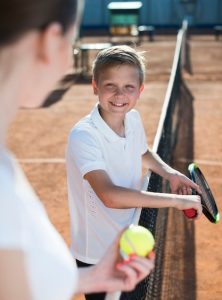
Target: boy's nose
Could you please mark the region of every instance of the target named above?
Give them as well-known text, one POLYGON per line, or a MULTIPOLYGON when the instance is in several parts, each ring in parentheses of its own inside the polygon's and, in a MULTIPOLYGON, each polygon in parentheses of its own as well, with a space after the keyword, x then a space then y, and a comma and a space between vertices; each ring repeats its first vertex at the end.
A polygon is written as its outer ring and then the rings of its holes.
POLYGON ((119 88, 117 88, 116 91, 116 96, 121 96, 119 97, 124 96, 124 92, 123 89, 119 88))

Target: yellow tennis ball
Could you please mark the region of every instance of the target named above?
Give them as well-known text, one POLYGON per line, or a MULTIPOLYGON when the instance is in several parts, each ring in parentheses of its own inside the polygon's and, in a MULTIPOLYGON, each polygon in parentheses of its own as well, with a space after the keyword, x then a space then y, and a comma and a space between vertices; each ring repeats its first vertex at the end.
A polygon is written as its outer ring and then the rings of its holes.
POLYGON ((146 256, 151 252, 154 246, 155 242, 154 238, 152 234, 149 230, 142 226, 136 225, 130 225, 123 233, 120 238, 120 252, 123 257, 123 258, 127 258, 128 255, 132 254, 136 254, 136 255, 145 257, 146 256))

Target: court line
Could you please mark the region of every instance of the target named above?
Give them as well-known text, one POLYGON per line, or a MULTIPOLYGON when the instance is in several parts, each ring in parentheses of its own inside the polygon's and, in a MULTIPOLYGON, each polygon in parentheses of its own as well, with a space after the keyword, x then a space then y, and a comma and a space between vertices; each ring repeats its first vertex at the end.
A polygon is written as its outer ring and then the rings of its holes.
MULTIPOLYGON (((18 162, 25 164, 65 164, 65 158, 26 158, 24 159, 20 158, 22 159, 17 159, 18 162)), ((192 159, 180 158, 175 161, 177 162, 190 163, 194 161, 195 162, 198 164, 213 166, 222 166, 222 161, 210 160, 192 159)))
POLYGON ((187 163, 195 162, 195 163, 204 165, 213 166, 222 166, 222 161, 210 160, 193 159, 192 159, 180 158, 176 160, 176 162, 180 162, 187 163))

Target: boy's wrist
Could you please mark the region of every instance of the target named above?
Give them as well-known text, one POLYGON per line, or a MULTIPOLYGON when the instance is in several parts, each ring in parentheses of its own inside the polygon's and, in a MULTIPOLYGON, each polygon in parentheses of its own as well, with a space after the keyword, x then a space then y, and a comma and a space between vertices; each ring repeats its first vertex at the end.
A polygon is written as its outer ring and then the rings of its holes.
POLYGON ((173 177, 179 174, 179 172, 174 169, 170 167, 166 169, 165 168, 165 173, 166 175, 164 177, 166 180, 171 181, 172 177, 173 177))
POLYGON ((177 195, 171 195, 173 196, 172 199, 172 203, 173 207, 172 205, 173 208, 178 208, 178 199, 177 195))
POLYGON ((171 200, 171 207, 178 209, 179 209, 181 205, 181 201, 185 200, 184 199, 184 196, 183 195, 175 194, 171 194, 172 197, 171 198, 172 202, 171 200))

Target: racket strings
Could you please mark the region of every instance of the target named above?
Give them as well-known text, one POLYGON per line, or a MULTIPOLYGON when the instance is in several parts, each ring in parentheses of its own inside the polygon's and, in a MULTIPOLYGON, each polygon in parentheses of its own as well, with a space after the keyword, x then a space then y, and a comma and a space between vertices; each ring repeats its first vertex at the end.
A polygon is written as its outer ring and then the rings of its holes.
POLYGON ((216 213, 215 207, 212 204, 212 195, 209 191, 209 189, 207 185, 200 179, 196 173, 195 176, 195 181, 200 187, 202 193, 201 195, 202 201, 201 201, 202 206, 206 208, 214 217, 216 213))

